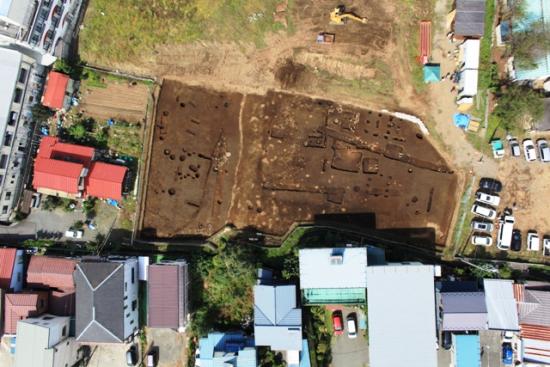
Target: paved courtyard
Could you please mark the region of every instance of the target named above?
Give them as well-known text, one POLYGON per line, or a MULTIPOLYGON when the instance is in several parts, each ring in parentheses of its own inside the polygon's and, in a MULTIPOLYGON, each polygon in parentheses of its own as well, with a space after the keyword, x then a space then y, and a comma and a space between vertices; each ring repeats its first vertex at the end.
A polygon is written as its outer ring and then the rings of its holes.
POLYGON ((148 341, 150 342, 150 346, 154 347, 158 347, 159 356, 158 367, 182 367, 187 366, 187 361, 186 348, 188 341, 185 333, 179 333, 170 329, 147 329, 148 341))
MULTIPOLYGON (((352 339, 347 336, 347 329, 346 318, 351 313, 357 313, 358 328, 360 323, 359 321, 363 314, 359 308, 343 307, 335 307, 334 309, 341 309, 342 311, 345 328, 343 336, 333 336, 332 341, 332 366, 337 367, 363 367, 368 366, 368 362, 369 358, 368 353, 368 343, 365 334, 368 331, 364 330, 358 329, 358 333, 357 338, 352 339)), ((331 312, 334 308, 330 308, 331 312)))

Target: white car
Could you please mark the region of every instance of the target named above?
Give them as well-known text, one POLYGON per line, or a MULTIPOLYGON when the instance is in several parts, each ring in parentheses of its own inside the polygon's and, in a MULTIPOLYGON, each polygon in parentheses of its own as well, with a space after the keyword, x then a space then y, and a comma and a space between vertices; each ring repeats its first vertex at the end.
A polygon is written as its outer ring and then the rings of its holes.
POLYGON ((540 247, 540 241, 539 237, 537 233, 531 233, 533 232, 527 234, 527 249, 531 251, 539 251, 540 247))
POLYGON ((533 141, 530 139, 525 139, 523 142, 523 146, 525 158, 528 162, 535 161, 537 158, 536 150, 533 141))
POLYGON ((543 255, 546 256, 550 256, 550 238, 544 238, 543 241, 543 255))
POLYGON ((79 239, 83 237, 83 231, 79 230, 69 230, 65 232, 65 237, 72 238, 74 238, 79 239))
POLYGON ((538 140, 537 141, 537 145, 539 150, 540 160, 545 163, 550 162, 550 148, 546 139, 540 139, 538 140))
POLYGON ((516 138, 509 137, 511 138, 508 139, 512 156, 517 157, 518 157, 521 155, 521 151, 520 146, 516 138))
POLYGON ((480 191, 478 191, 475 196, 476 200, 477 201, 491 205, 495 207, 499 206, 500 201, 500 197, 496 195, 492 195, 484 193, 480 191))
POLYGON ((504 331, 502 334, 502 342, 505 343, 511 343, 515 335, 513 331, 504 331))
POLYGON ((352 339, 357 338, 356 320, 354 314, 351 314, 347 316, 347 332, 348 338, 352 339))
POLYGON ((471 212, 480 216, 491 220, 496 218, 496 211, 493 209, 479 204, 475 202, 471 210, 471 212))
POLYGON ((473 235, 471 239, 471 243, 474 245, 479 246, 487 246, 485 247, 491 246, 493 241, 491 237, 486 235, 473 235))

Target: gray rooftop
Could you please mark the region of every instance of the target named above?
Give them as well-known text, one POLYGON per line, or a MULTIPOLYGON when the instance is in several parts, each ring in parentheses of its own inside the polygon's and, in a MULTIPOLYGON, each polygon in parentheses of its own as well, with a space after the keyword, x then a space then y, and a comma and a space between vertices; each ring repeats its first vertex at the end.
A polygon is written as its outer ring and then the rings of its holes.
POLYGON ((11 106, 22 60, 22 55, 18 52, 10 49, 0 48, 0 80, 2 81, 0 84, 0 134, 3 134, 11 110, 11 106))
POLYGON ((483 36, 484 32, 485 6, 485 0, 456 0, 456 12, 454 29, 455 35, 460 36, 479 37, 483 36))
POLYGON ((510 280, 488 279, 484 279, 484 286, 486 303, 488 315, 488 323, 489 329, 517 331, 519 330, 517 309, 513 289, 513 282, 510 280))
POLYGON ((296 307, 296 286, 292 285, 276 286, 258 285, 254 287, 254 323, 255 343, 259 346, 270 346, 272 350, 289 350, 299 351, 302 347, 302 327, 301 309, 296 307))
POLYGON ((372 266, 367 268, 368 284, 367 293, 368 307, 369 341, 370 367, 394 367, 398 366, 417 367, 437 367, 436 346, 436 333, 434 279, 434 267, 427 265, 409 265, 392 264, 384 266, 372 266))
POLYGON ((366 274, 367 264, 367 249, 364 247, 356 248, 332 248, 310 249, 300 249, 299 254, 300 282, 300 289, 317 288, 366 288, 367 284, 367 278, 366 274))
POLYGON ((550 327, 550 291, 546 290, 538 290, 525 288, 523 296, 523 302, 519 302, 518 305, 520 322, 523 324, 539 325, 543 326, 550 327))
POLYGON ((485 303, 485 296, 483 292, 448 292, 441 295, 443 310, 443 322, 442 329, 452 331, 487 330, 487 311, 485 303))
POLYGON ((108 262, 84 262, 77 265, 74 275, 76 287, 76 337, 79 342, 95 342, 102 343, 121 342, 124 338, 124 264, 108 262))

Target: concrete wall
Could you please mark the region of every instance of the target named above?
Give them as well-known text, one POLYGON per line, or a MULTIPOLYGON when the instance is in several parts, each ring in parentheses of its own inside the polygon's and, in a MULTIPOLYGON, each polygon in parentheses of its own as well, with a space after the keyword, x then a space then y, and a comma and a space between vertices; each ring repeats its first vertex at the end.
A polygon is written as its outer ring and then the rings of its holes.
POLYGON ((24 250, 17 250, 15 262, 14 267, 12 274, 10 286, 15 292, 21 291, 23 287, 24 269, 24 250))
POLYGON ((131 258, 126 260, 124 271, 125 291, 124 293, 125 297, 124 306, 127 306, 124 311, 124 339, 126 339, 134 333, 139 327, 139 306, 138 293, 139 275, 138 262, 137 258, 131 258))

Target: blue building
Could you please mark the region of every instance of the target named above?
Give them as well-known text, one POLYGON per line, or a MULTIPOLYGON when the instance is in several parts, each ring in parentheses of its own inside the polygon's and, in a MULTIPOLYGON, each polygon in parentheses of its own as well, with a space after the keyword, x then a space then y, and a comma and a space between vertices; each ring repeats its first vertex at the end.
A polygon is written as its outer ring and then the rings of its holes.
POLYGON ((199 340, 199 349, 195 364, 198 367, 215 367, 219 366, 246 367, 257 367, 257 362, 255 345, 253 339, 240 332, 229 332, 227 333, 216 332, 208 334, 208 336, 199 340))

